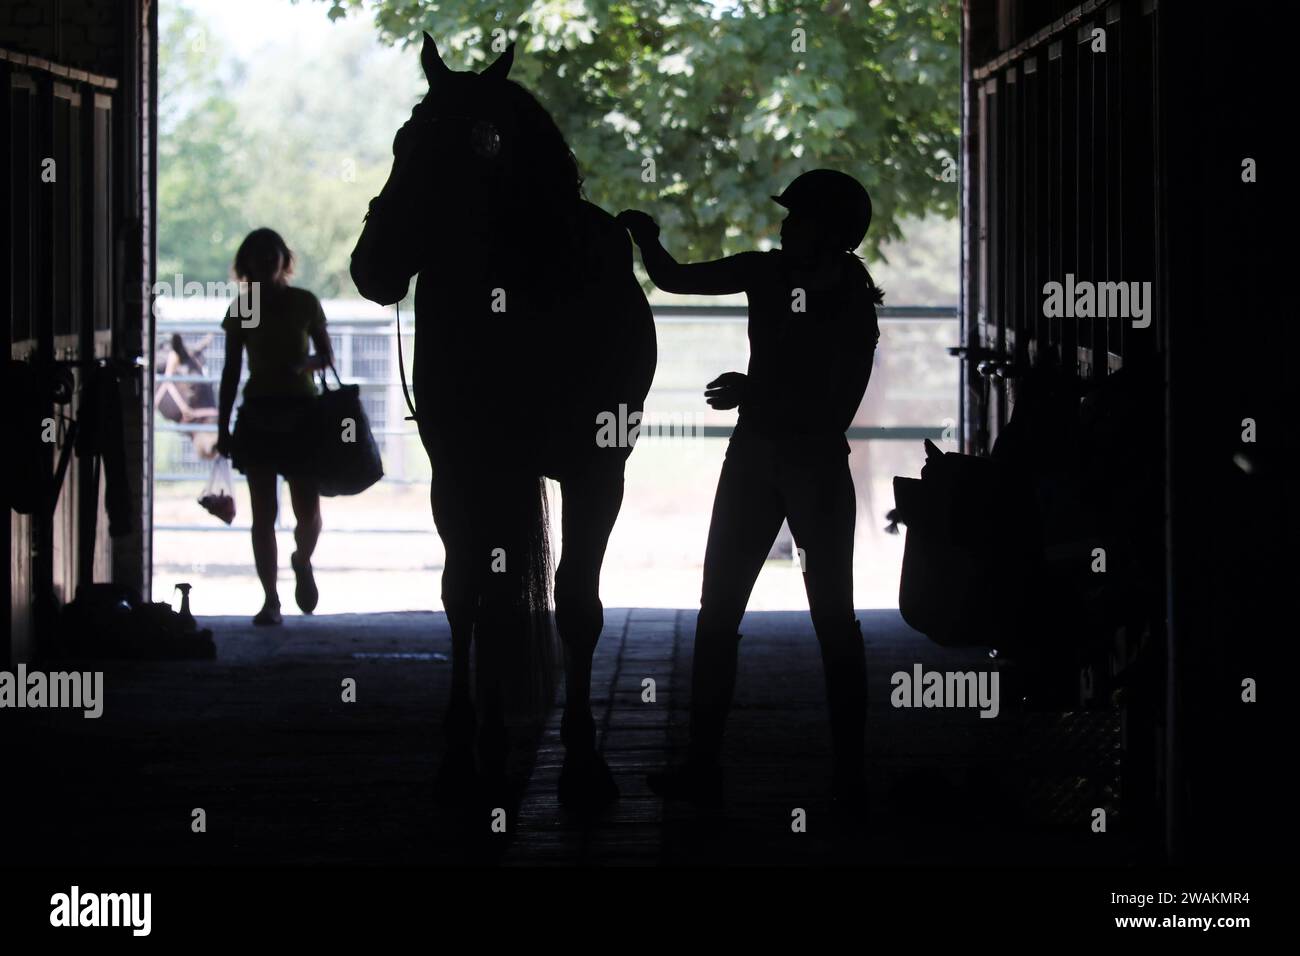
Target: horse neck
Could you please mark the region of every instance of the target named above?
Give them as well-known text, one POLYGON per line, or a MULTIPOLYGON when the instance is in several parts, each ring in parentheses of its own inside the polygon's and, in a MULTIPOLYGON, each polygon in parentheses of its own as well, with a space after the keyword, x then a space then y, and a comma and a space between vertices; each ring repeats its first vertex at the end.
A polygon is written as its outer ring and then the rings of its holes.
POLYGON ((549 197, 539 198, 529 190, 528 184, 517 184, 507 190, 507 199, 499 205, 503 212, 496 214, 497 226, 480 239, 456 235, 454 226, 435 243, 430 258, 419 271, 429 273, 442 283, 451 287, 472 285, 481 280, 506 281, 517 279, 534 282, 548 276, 559 282, 567 280, 584 245, 579 216, 579 201, 549 197))

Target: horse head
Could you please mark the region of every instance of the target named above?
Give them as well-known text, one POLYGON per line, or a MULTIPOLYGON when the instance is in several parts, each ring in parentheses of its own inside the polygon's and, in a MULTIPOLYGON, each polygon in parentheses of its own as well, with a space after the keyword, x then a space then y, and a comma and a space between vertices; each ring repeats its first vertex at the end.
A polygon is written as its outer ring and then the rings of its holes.
POLYGON ((507 78, 514 58, 514 43, 480 73, 453 71, 444 63, 432 38, 425 32, 420 61, 430 89, 394 137, 394 163, 381 193, 372 201, 365 228, 353 255, 352 276, 363 296, 386 305, 404 297, 412 275, 433 263, 442 262, 452 274, 459 263, 487 255, 509 236, 512 226, 539 215, 548 217, 581 197, 577 164, 550 116, 525 89, 507 78))

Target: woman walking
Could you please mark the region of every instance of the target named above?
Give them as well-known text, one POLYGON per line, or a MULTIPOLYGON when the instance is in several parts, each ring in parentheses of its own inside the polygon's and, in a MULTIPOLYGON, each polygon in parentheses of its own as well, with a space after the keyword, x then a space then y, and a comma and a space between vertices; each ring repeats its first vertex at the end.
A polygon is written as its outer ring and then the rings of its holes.
POLYGON ((264 603, 252 623, 268 627, 282 623, 277 584, 278 561, 275 525, 277 514, 277 475, 287 479, 296 523, 294 534, 296 549, 289 559, 296 578, 295 599, 303 613, 313 612, 319 599, 310 561, 321 531, 320 496, 307 466, 312 459, 310 416, 317 391, 313 373, 332 364, 332 352, 321 303, 310 291, 289 286, 294 256, 280 235, 269 228, 258 228, 245 237, 235 257, 234 272, 241 285, 240 297, 232 304, 221 326, 226 334, 226 359, 220 386, 218 447, 247 478, 252 508, 252 541, 255 564, 264 592, 264 603), (233 436, 230 430, 231 415, 239 385, 245 349, 250 371, 233 436))

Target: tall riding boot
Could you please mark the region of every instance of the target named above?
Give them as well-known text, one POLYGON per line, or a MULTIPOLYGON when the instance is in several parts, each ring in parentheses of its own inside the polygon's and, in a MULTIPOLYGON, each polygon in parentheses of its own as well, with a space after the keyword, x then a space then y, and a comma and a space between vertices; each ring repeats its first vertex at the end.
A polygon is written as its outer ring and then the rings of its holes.
POLYGON ((721 801, 721 750, 725 723, 734 697, 740 634, 697 634, 694 653, 690 709, 690 740, 687 760, 684 765, 664 773, 648 775, 650 788, 666 799, 685 799, 701 805, 718 805, 721 801))
POLYGON ((739 634, 727 635, 717 634, 695 642, 691 690, 689 760, 699 766, 719 765, 725 724, 733 699, 737 673, 739 634))
POLYGON ((847 631, 821 640, 833 750, 833 792, 837 801, 854 804, 860 803, 865 794, 864 757, 867 695, 865 651, 860 625, 856 621, 847 631))

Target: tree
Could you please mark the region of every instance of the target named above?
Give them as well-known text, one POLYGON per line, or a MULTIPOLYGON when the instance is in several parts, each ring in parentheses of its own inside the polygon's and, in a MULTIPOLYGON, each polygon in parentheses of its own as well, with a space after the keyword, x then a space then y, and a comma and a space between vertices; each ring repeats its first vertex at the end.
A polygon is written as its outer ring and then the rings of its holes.
POLYGON ((374 43, 373 28, 361 22, 334 25, 323 45, 303 44, 294 37, 274 37, 244 58, 221 46, 216 33, 186 6, 173 2, 163 6, 160 27, 159 178, 159 280, 169 282, 176 273, 203 283, 228 280, 234 254, 242 237, 258 226, 279 230, 297 256, 295 282, 325 297, 355 294, 348 272, 350 255, 370 198, 380 190, 391 163, 391 137, 420 95, 420 66, 397 51, 374 43))
POLYGON ((294 282, 325 298, 356 294, 349 275, 350 257, 371 198, 379 193, 391 167, 393 134, 423 93, 419 65, 394 50, 375 44, 372 28, 363 22, 333 25, 322 44, 303 44, 284 39, 248 61, 235 96, 247 161, 241 172, 249 182, 246 209, 248 229, 265 224, 280 230, 297 257, 294 282))
POLYGON ((730 6, 696 0, 468 0, 430 5, 419 0, 320 0, 334 20, 357 10, 369 10, 383 39, 411 48, 425 30, 437 39, 443 57, 454 69, 481 69, 508 38, 519 43, 512 76, 533 92, 558 121, 584 171, 587 197, 611 211, 639 205, 658 217, 670 250, 692 260, 737 251, 774 238, 784 211, 768 199, 805 169, 828 166, 855 174, 872 194, 876 214, 866 248, 875 255, 883 241, 900 238, 899 221, 932 213, 952 218, 956 211, 956 182, 944 177, 945 161, 957 156, 959 68, 957 0, 833 0, 823 3, 780 0, 736 0, 730 6))
POLYGON ((220 52, 201 20, 185 7, 169 4, 160 24, 158 126, 158 281, 172 282, 178 272, 188 281, 223 281, 228 278, 233 254, 243 234, 246 181, 239 173, 242 163, 239 118, 223 77, 216 70, 220 52))

